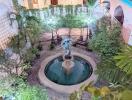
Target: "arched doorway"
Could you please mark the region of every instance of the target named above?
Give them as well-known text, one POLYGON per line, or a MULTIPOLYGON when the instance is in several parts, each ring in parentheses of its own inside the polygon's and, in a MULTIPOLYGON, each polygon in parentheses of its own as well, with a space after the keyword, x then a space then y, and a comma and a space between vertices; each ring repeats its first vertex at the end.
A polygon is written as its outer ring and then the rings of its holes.
POLYGON ((124 15, 122 7, 119 5, 119 6, 115 8, 114 15, 114 16, 121 24, 122 25, 123 25, 124 19, 124 15))
POLYGON ((51 0, 51 5, 58 5, 58 0, 51 0))

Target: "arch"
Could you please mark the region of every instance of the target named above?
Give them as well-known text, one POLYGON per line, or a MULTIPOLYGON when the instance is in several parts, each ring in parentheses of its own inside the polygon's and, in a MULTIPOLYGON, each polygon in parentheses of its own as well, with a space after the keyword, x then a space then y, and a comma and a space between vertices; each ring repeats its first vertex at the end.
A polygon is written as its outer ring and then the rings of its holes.
POLYGON ((124 19, 124 13, 122 7, 120 5, 116 7, 114 12, 114 16, 121 24, 122 25, 123 25, 124 19))

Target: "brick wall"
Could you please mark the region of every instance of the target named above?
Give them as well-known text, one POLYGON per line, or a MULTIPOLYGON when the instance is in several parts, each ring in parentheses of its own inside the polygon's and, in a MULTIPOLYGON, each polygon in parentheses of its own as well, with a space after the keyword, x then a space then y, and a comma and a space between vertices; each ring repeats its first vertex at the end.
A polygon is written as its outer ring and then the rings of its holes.
POLYGON ((9 13, 13 11, 13 5, 11 1, 12 0, 0 0, 0 50, 3 49, 4 49, 8 46, 7 45, 10 41, 12 36, 16 35, 18 32, 17 22, 15 21, 13 21, 17 23, 13 24, 15 23, 12 24, 14 26, 11 26, 11 24, 9 17, 9 13))

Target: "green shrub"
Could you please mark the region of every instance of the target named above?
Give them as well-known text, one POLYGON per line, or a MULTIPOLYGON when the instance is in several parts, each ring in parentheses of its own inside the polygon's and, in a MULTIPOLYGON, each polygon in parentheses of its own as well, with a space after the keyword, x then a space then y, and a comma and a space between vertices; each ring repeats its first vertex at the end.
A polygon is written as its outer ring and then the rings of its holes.
POLYGON ((8 98, 4 100, 11 100, 10 98, 14 97, 15 99, 16 100, 48 100, 48 98, 47 94, 46 89, 42 88, 44 87, 36 86, 31 86, 26 82, 24 82, 22 78, 18 77, 9 77, 5 78, 1 80, 0 81, 1 85, 0 83, 0 89, 1 87, 0 92, 0 97, 4 97, 8 98))
POLYGON ((17 91, 16 100, 48 100, 47 94, 45 89, 42 89, 42 87, 34 86, 27 86, 29 85, 26 86, 22 88, 21 88, 17 91))
POLYGON ((120 51, 121 46, 121 42, 120 39, 121 41, 120 33, 121 35, 121 30, 119 26, 116 26, 116 25, 111 28, 111 30, 107 30, 107 26, 106 28, 107 24, 104 28, 104 26, 101 27, 103 28, 97 31, 97 32, 90 41, 89 46, 89 47, 98 53, 102 56, 111 57, 115 55, 120 51))
POLYGON ((120 51, 122 44, 120 35, 121 33, 121 29, 120 25, 116 24, 111 24, 111 22, 110 18, 103 18, 98 22, 97 22, 98 24, 96 33, 92 38, 89 43, 89 47, 94 51, 98 53, 100 57, 100 63, 98 63, 97 68, 97 72, 99 75, 99 79, 104 79, 110 82, 121 82, 122 78, 122 73, 118 67, 117 69, 115 62, 113 58, 113 56, 118 55, 116 54, 120 51))

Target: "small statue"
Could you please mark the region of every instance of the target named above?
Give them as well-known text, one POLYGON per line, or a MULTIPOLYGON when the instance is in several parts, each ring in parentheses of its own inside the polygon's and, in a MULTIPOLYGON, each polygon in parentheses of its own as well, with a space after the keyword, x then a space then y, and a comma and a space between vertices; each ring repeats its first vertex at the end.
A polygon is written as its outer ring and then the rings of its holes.
POLYGON ((73 56, 72 58, 71 52, 72 40, 68 37, 64 37, 61 43, 61 47, 62 46, 64 50, 64 54, 63 59, 64 60, 62 64, 62 68, 63 67, 66 74, 69 75, 72 71, 73 66, 74 68, 73 56))
POLYGON ((71 52, 70 48, 71 50, 72 40, 70 38, 66 37, 64 37, 61 43, 62 48, 63 46, 65 58, 69 58, 70 60, 71 56, 71 52))

